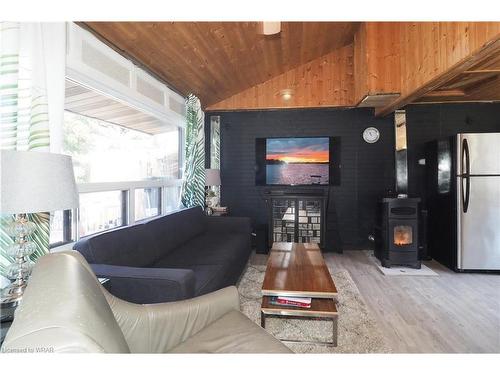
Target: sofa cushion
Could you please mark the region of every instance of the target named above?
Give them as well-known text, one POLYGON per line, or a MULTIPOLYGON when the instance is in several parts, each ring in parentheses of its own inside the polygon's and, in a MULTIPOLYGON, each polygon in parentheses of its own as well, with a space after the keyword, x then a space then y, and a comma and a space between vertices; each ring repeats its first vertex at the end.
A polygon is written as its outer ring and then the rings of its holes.
POLYGON ((226 266, 220 265, 195 265, 190 268, 194 272, 195 278, 195 295, 197 296, 205 294, 219 289, 222 287, 225 271, 226 266))
POLYGON ((188 241, 188 240, 201 234, 205 231, 206 225, 203 212, 199 206, 194 208, 185 209, 157 218, 155 218, 144 223, 145 227, 161 254, 164 255, 188 241))
POLYGON ((223 264, 227 265, 232 264, 239 259, 243 257, 248 260, 250 248, 248 243, 249 239, 249 234, 229 234, 221 235, 205 233, 190 240, 183 245, 170 252, 155 263, 153 267, 161 267, 165 268, 172 267, 179 267, 192 268, 191 265, 206 265, 223 264))
MULTIPOLYGON (((137 301, 132 288, 125 286, 124 280, 135 282, 136 275, 130 274, 131 270, 125 268, 181 268, 194 271, 190 289, 196 295, 201 295, 236 283, 244 268, 251 252, 249 219, 245 218, 219 218, 205 217, 201 207, 180 210, 165 216, 153 218, 140 224, 104 233, 82 240, 75 244, 74 248, 84 255, 88 262, 95 266, 110 265, 124 268, 120 273, 121 281, 114 275, 101 274, 101 276, 113 279, 113 283, 121 283, 120 287, 123 292, 122 298, 132 301, 137 301)), ((156 302, 156 296, 149 292, 144 292, 144 301, 152 300, 156 302)), ((146 280, 152 284, 156 284, 154 280, 141 278, 146 287, 146 280)), ((189 298, 191 294, 187 292, 178 299, 189 298)), ((179 285, 179 290, 187 289, 179 285)), ((111 271, 104 266, 104 270, 111 271)))
POLYGON ((207 327, 191 337, 173 349, 172 353, 293 353, 289 349, 259 326, 249 319, 239 311, 233 310, 223 316, 207 327))
POLYGON ((79 251, 90 264, 107 264, 120 266, 141 267, 150 266, 160 258, 160 254, 157 245, 156 247, 147 233, 143 224, 138 224, 122 228, 120 228, 80 240, 75 244, 74 249, 79 251))

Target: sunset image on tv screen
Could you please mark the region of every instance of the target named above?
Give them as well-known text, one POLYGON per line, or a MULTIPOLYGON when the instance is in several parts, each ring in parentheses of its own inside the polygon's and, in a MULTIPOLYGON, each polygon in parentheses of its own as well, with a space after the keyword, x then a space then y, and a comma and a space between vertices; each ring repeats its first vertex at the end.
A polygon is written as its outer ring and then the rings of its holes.
POLYGON ((289 185, 304 185, 319 184, 323 185, 329 183, 329 138, 325 137, 317 138, 268 138, 266 141, 266 184, 289 185))

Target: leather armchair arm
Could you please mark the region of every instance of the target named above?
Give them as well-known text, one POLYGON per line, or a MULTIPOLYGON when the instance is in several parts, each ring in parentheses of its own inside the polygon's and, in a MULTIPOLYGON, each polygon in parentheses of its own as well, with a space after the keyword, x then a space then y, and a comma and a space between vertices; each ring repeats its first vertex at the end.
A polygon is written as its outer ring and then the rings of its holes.
POLYGON ((132 352, 143 353, 165 353, 170 350, 232 310, 239 310, 239 296, 236 288, 232 286, 202 296, 183 301, 144 305, 133 304, 119 299, 104 291, 107 300, 132 352))
POLYGON ((110 280, 103 285, 108 291, 117 297, 133 303, 155 303, 181 300, 193 297, 195 292, 195 276, 193 271, 188 269, 160 268, 149 268, 131 267, 100 264, 92 264, 91 267, 97 277, 104 277, 110 280))

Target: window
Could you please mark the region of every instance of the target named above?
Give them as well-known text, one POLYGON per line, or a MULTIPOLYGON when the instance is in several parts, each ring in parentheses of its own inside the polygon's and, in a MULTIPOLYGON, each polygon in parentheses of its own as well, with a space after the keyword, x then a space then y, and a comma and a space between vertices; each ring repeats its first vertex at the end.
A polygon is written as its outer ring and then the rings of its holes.
POLYGON ((63 153, 72 156, 77 183, 80 191, 80 203, 78 211, 54 212, 51 218, 50 241, 52 248, 84 237, 173 211, 179 207, 180 181, 180 146, 183 135, 181 129, 173 126, 158 134, 151 134, 90 117, 66 111, 64 119, 63 134, 63 153))
POLYGON ((161 189, 157 188, 146 188, 142 189, 135 189, 135 220, 138 221, 146 218, 160 215, 161 211, 161 189))
POLYGON ((111 182, 124 181, 136 181, 155 178, 179 178, 179 132, 177 128, 158 134, 149 134, 85 116, 66 111, 64 121, 64 135, 63 152, 73 157, 74 166, 77 183, 111 182))
POLYGON ((185 117, 184 98, 83 29, 73 23, 67 23, 67 37, 65 108, 62 144, 55 144, 66 154, 72 156, 80 198, 80 207, 72 211, 52 213, 50 241, 52 247, 89 235, 121 226, 133 224, 137 221, 178 209, 181 180, 181 171, 185 117))
POLYGON ((63 211, 57 211, 52 214, 50 220, 50 240, 49 240, 51 244, 60 244, 64 243, 64 232, 63 215, 63 211))
POLYGON ((78 229, 79 237, 82 237, 115 228, 126 224, 126 192, 122 191, 108 191, 106 192, 86 193, 80 194, 79 219, 78 229))
POLYGON ((50 221, 50 236, 49 241, 52 247, 57 246, 65 244, 71 242, 75 237, 73 232, 74 224, 74 216, 72 210, 66 210, 64 211, 57 211, 51 214, 50 221))
POLYGON ((179 208, 180 204, 180 199, 181 187, 179 186, 171 186, 169 187, 165 187, 164 190, 165 193, 163 201, 163 205, 165 209, 166 212, 170 212, 175 210, 179 208))

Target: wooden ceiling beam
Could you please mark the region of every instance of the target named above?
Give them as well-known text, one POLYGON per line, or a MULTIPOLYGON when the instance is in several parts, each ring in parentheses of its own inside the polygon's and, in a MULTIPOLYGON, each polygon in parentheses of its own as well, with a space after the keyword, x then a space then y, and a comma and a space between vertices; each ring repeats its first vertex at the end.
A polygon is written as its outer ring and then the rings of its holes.
POLYGON ((435 91, 423 96, 416 101, 417 104, 424 103, 451 103, 449 102, 457 103, 480 102, 496 102, 500 101, 500 76, 494 76, 481 81, 480 84, 476 84, 467 88, 464 92, 464 96, 451 96, 444 90, 435 91))
POLYGON ((397 99, 392 103, 385 107, 380 109, 376 109, 376 116, 385 116, 400 108, 417 100, 430 92, 439 88, 480 63, 491 57, 491 55, 500 51, 500 33, 495 38, 489 41, 485 44, 476 52, 462 59, 457 63, 453 65, 442 73, 437 75, 431 79, 425 84, 419 87, 413 91, 404 95, 397 99))
MULTIPOLYGON (((485 86, 489 86, 493 82, 498 82, 498 75, 492 75, 494 76, 489 76, 466 87, 465 90, 466 95, 471 95, 475 93, 481 92, 481 91, 485 86)), ((500 92, 500 86, 498 91, 500 92)))
POLYGON ((499 73, 500 75, 500 68, 498 69, 491 69, 473 70, 468 70, 463 73, 465 74, 482 74, 495 73, 499 73))
POLYGON ((425 94, 423 97, 427 98, 436 97, 462 97, 466 95, 466 93, 462 90, 435 90, 437 91, 432 91, 425 94))

